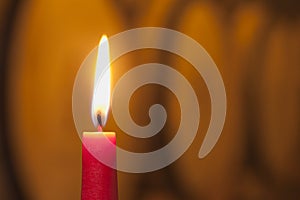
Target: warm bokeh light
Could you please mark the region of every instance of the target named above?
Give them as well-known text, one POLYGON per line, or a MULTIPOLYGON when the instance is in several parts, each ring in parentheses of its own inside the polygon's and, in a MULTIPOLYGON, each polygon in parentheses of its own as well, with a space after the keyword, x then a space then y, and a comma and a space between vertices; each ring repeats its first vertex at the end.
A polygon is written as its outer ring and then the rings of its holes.
POLYGON ((100 124, 99 123, 97 119, 97 115, 100 115, 101 117, 102 126, 106 124, 107 114, 109 110, 110 100, 110 61, 109 46, 108 39, 106 35, 103 35, 99 43, 95 74, 94 87, 94 93, 92 103, 92 109, 91 113, 93 122, 96 127, 100 124))

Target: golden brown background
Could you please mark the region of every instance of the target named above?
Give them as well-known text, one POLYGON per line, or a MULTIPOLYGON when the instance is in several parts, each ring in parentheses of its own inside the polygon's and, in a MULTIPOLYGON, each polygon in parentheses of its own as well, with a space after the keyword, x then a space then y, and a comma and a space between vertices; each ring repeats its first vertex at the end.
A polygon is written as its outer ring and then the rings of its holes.
MULTIPOLYGON (((156 172, 141 174, 119 173, 119 199, 251 199, 300 199, 300 193, 300 57, 300 10, 298 1, 294 0, 214 0, 210 1, 182 0, 151 0, 147 1, 119 0, 106 1, 102 0, 30 0, 1 0, 0 5, 1 71, 0 130, 1 136, 0 161, 0 199, 67 200, 80 199, 81 144, 74 127, 71 108, 72 87, 77 70, 87 53, 97 45, 100 36, 105 33, 109 36, 131 28, 147 26, 157 26, 175 29, 189 35, 200 43, 210 54, 218 66, 223 77, 227 93, 228 105, 227 118, 223 132, 214 150, 203 160, 198 159, 197 154, 209 122, 210 114, 210 102, 206 87, 201 78, 189 64, 174 55, 154 50, 137 51, 119 59, 114 65, 122 66, 119 71, 114 71, 114 81, 126 71, 135 65, 148 62, 160 62, 174 67, 188 78, 198 92, 201 110, 200 128, 194 143, 180 159, 168 167, 156 172)), ((159 148, 168 142, 176 132, 179 116, 177 111, 178 103, 173 94, 164 88, 156 86, 145 86, 137 91, 133 102, 130 108, 137 123, 147 123, 147 110, 152 103, 161 103, 165 105, 170 117, 162 133, 149 140, 143 141, 131 138, 116 128, 113 119, 108 122, 107 129, 116 129, 120 146, 140 152, 159 148), (147 101, 142 99, 147 95, 147 101)))

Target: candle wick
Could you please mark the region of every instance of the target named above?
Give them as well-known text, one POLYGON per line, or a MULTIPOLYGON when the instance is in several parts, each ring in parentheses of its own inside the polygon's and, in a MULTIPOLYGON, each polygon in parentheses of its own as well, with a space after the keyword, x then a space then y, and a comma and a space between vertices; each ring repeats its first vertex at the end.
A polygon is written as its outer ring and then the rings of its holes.
POLYGON ((101 132, 102 132, 102 126, 103 126, 102 122, 101 113, 98 113, 97 116, 97 120, 99 125, 98 126, 98 131, 101 132))
POLYGON ((99 114, 97 114, 97 120, 99 124, 99 126, 103 127, 101 126, 103 125, 102 122, 101 115, 99 114))

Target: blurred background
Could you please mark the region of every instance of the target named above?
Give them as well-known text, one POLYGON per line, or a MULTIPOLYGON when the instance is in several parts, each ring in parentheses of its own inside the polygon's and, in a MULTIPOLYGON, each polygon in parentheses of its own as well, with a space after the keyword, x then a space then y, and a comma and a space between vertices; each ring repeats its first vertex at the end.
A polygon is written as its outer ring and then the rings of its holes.
MULTIPOLYGON (((210 200, 229 199, 300 199, 300 57, 300 3, 295 0, 180 0, 152 0, 148 1, 118 0, 107 1, 101 0, 60 0, 41 1, 35 0, 0 0, 0 6, 0 180, 0 199, 64 200, 69 199, 80 199, 81 177, 81 143, 74 126, 71 107, 72 99, 72 88, 77 71, 86 55, 96 46, 102 34, 112 35, 131 28, 147 26, 156 26, 170 28, 184 33, 198 41, 209 53, 216 63, 223 77, 227 94, 227 116, 223 132, 213 151, 205 159, 199 160, 197 155, 208 126, 210 117, 210 101, 207 89, 201 77, 189 63, 175 55, 158 50, 138 50, 120 58, 113 64, 119 67, 113 73, 114 83, 123 74, 136 65, 149 62, 158 62, 172 66, 187 77, 197 92, 201 111, 201 120, 198 134, 188 151, 179 159, 168 167, 155 172, 139 174, 118 173, 120 199, 140 199, 145 200, 156 199, 206 199, 210 200)), ((108 121, 107 130, 115 130, 118 134, 118 142, 121 147, 138 152, 144 152, 160 148, 169 142, 176 133, 180 120, 179 105, 174 95, 166 88, 155 85, 147 85, 137 90, 132 97, 130 109, 133 118, 140 126, 149 122, 147 115, 149 107, 154 103, 160 103, 165 106, 169 116, 165 127, 160 133, 149 139, 139 139, 130 137, 117 128, 112 117, 108 121)))

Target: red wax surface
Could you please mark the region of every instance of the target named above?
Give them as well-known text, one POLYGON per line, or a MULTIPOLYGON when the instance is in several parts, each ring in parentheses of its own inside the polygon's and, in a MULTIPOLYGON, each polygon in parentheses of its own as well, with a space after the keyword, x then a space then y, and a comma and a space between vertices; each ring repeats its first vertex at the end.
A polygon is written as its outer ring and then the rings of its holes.
POLYGON ((117 171, 103 164, 94 157, 95 153, 101 152, 107 154, 111 159, 116 160, 116 149, 105 146, 101 146, 101 143, 103 143, 103 140, 107 140, 106 136, 112 143, 116 144, 116 138, 114 133, 96 132, 89 133, 84 133, 82 140, 83 143, 82 148, 82 183, 81 200, 117 200, 118 198, 117 171), (89 153, 93 151, 93 155, 89 153))

